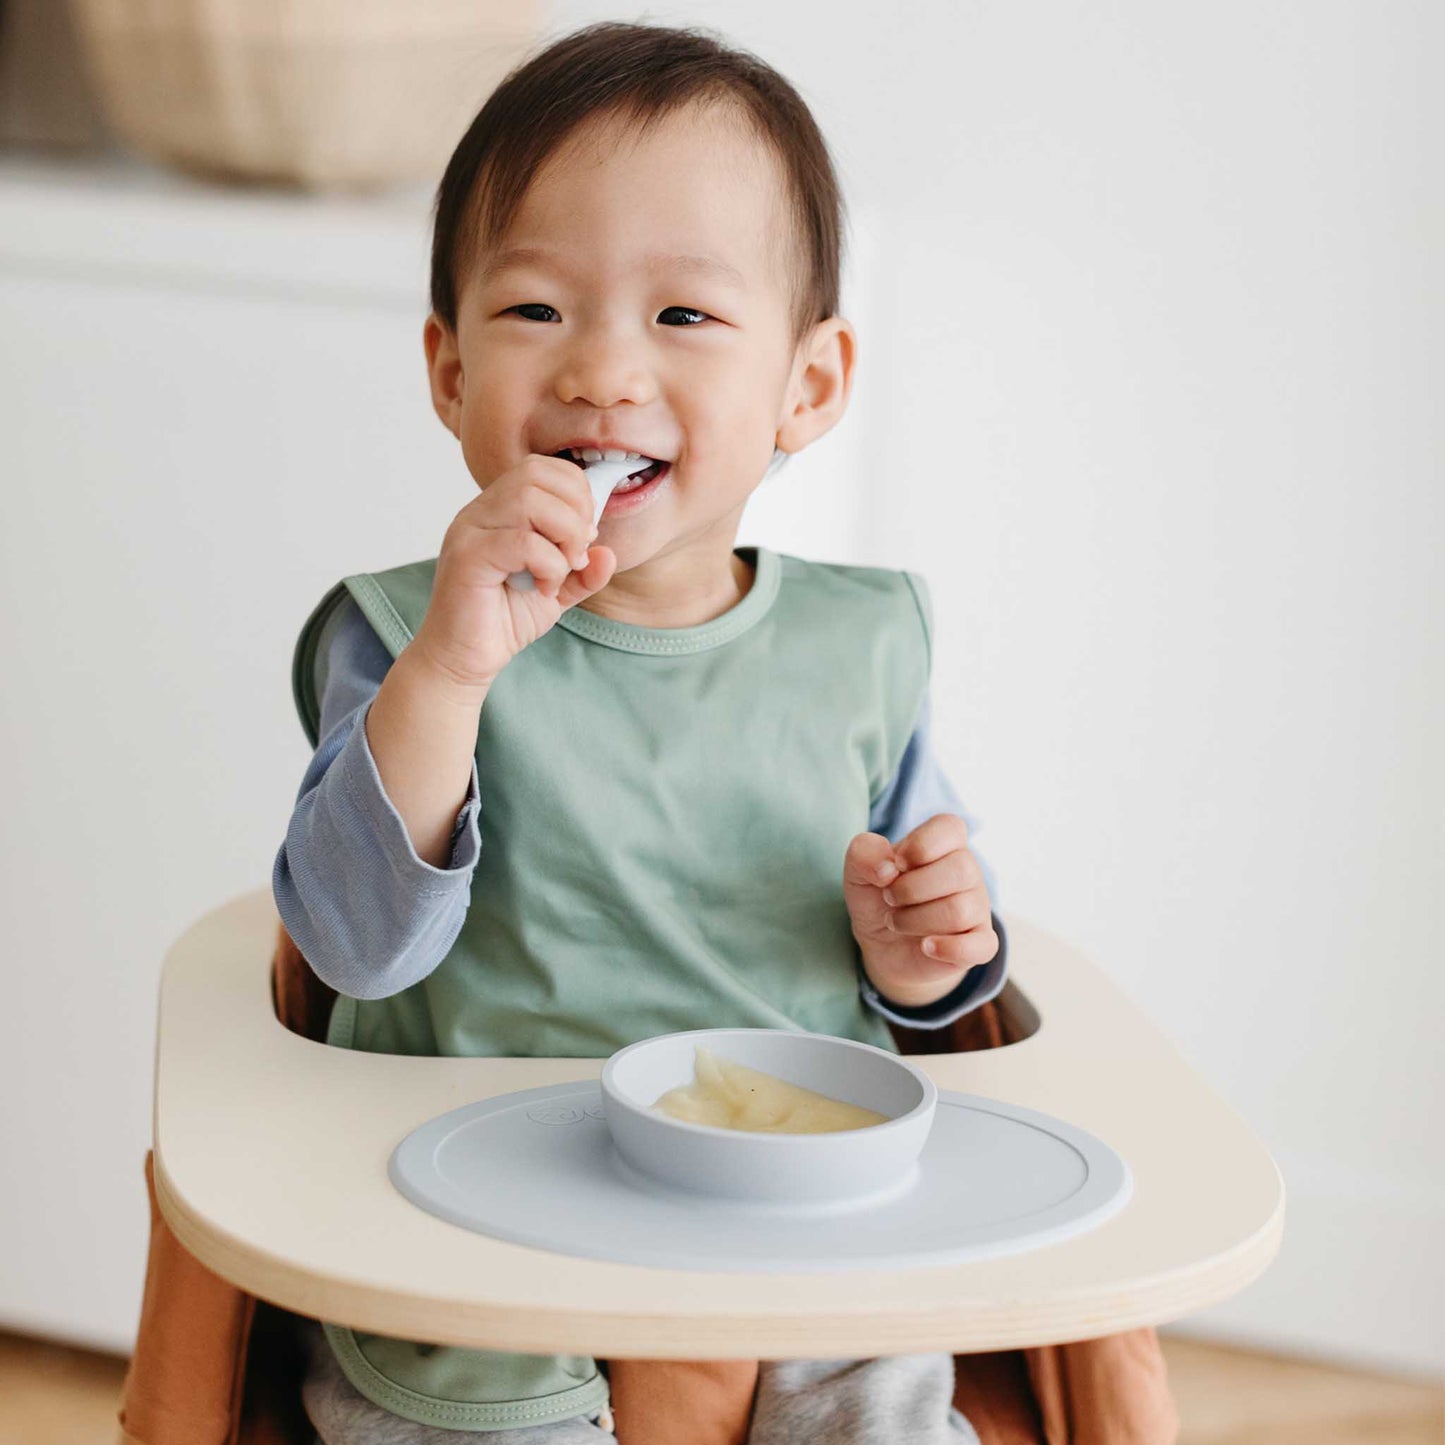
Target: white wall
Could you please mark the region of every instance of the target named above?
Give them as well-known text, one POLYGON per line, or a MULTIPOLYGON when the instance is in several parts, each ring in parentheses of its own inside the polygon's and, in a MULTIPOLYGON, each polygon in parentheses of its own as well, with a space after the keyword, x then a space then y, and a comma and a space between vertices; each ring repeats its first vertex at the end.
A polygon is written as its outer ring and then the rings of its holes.
MULTIPOLYGON (((642 19, 713 25, 782 68, 816 108, 871 246, 849 300, 864 346, 853 416, 760 495, 743 535, 820 557, 909 566, 932 580, 939 625, 935 686, 940 746, 1013 909, 1078 942, 1125 986, 1276 1153, 1290 1192, 1284 1251, 1261 1282, 1188 1326, 1276 1346, 1420 1370, 1445 1357, 1438 1018, 1442 1015, 1438 736, 1442 725, 1440 432, 1425 382, 1439 373, 1440 101, 1425 85, 1442 25, 1424 4, 914 4, 883 21, 877 7, 732 3, 639 10, 642 19)), ((363 208, 239 198, 145 177, 113 197, 0 174, 0 598, 7 610, 0 733, 6 789, 0 892, 17 1003, 0 1016, 0 1130, 1 1223, 0 1323, 125 1348, 139 1299, 154 981, 165 942, 215 901, 264 882, 306 755, 287 692, 286 661, 299 618, 337 575, 430 552, 469 484, 426 399, 420 345, 424 201, 363 208)), ((550 32, 623 10, 554 5, 550 32)))

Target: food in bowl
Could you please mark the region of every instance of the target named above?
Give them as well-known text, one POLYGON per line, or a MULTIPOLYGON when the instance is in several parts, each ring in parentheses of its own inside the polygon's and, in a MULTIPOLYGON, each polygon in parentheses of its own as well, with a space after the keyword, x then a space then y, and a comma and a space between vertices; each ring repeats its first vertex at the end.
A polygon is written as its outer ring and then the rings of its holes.
POLYGON ((866 1128, 889 1122, 887 1115, 810 1090, 712 1053, 708 1048, 695 1047, 695 1080, 664 1092, 652 1107, 680 1121, 742 1131, 799 1134, 814 1134, 866 1128))

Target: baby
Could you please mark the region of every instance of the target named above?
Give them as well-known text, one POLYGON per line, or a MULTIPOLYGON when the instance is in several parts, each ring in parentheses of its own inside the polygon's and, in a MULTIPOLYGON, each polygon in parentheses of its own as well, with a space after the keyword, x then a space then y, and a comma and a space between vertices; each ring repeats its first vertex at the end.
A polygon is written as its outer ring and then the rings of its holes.
MULTIPOLYGON (((274 891, 283 922, 318 975, 338 991, 328 1043, 400 1054, 604 1057, 638 1038, 706 1026, 806 1029, 897 1050, 887 1022, 937 1028, 996 995, 1005 980, 1004 939, 962 807, 932 757, 929 734, 930 609, 922 579, 903 571, 812 562, 734 543, 746 500, 777 461, 826 433, 845 412, 857 354, 854 328, 837 314, 843 208, 826 145, 799 94, 770 67, 700 31, 606 22, 565 36, 514 71, 492 94, 455 150, 438 189, 425 350, 433 403, 481 491, 452 520, 436 558, 344 580, 317 606, 296 648, 297 703, 316 748, 274 869, 274 891), (648 465, 613 494, 598 524, 580 459, 591 450, 639 453, 648 465), (537 579, 530 591, 507 584, 519 570, 537 579)), ((470 1350, 372 1335, 328 1323, 316 1326, 303 1400, 324 1445, 456 1445, 484 1431, 500 1445, 576 1445, 610 1438, 609 1381, 594 1359, 470 1350)), ((749 1444, 976 1441, 952 1400, 950 1354, 761 1364, 749 1444)))

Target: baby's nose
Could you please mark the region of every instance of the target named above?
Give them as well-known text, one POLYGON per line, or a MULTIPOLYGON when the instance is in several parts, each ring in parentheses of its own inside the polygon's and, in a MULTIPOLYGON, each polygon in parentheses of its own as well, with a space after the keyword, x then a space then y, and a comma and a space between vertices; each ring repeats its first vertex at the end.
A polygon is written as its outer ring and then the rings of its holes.
POLYGON ((593 406, 599 410, 626 404, 640 405, 652 399, 657 389, 643 347, 622 337, 578 337, 558 370, 556 381, 557 396, 563 403, 593 406))

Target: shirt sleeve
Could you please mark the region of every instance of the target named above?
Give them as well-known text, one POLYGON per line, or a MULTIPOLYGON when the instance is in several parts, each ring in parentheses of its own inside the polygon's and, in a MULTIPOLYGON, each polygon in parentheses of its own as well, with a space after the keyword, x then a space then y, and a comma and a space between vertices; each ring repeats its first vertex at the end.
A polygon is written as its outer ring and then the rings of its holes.
POLYGON ((1000 944, 992 960, 970 968, 951 992, 930 1005, 911 1007, 893 1004, 878 992, 862 967, 861 954, 857 961, 860 993, 866 1003, 883 1017, 911 1028, 939 1029, 995 997, 1002 990, 1007 974, 1007 936, 997 912, 998 890, 992 867, 973 844, 977 822, 965 809, 935 757, 931 744, 931 697, 925 689, 915 727, 895 774, 871 808, 869 828, 896 843, 920 824, 938 813, 953 813, 963 818, 968 828, 970 846, 980 865, 993 907, 992 924, 1000 944))
POLYGON ((386 793, 366 736, 365 719, 392 659, 353 599, 348 598, 325 625, 319 641, 321 708, 318 747, 303 777, 285 837, 273 867, 273 892, 281 921, 318 977, 342 994, 364 999, 386 997, 418 982, 436 968, 456 940, 469 904, 471 879, 480 852, 478 772, 474 758, 467 793, 455 821, 448 865, 440 869, 419 858, 401 818, 386 793))

